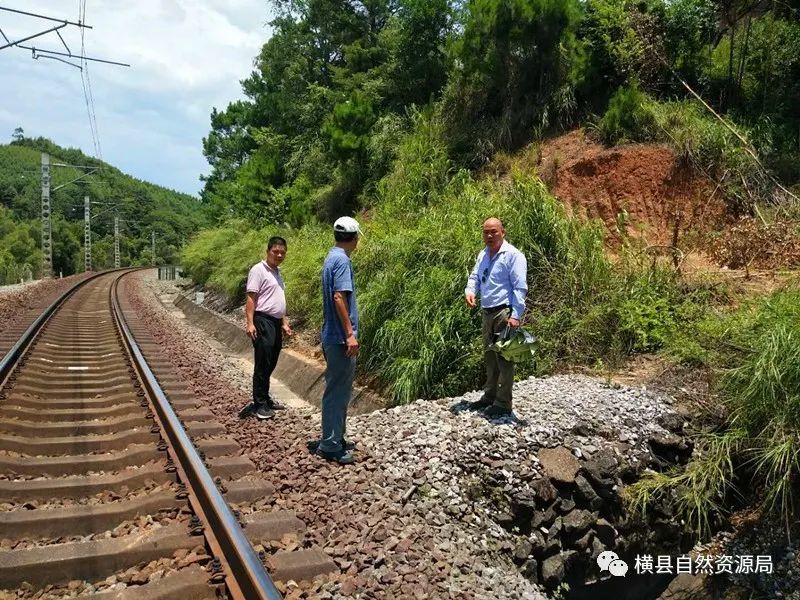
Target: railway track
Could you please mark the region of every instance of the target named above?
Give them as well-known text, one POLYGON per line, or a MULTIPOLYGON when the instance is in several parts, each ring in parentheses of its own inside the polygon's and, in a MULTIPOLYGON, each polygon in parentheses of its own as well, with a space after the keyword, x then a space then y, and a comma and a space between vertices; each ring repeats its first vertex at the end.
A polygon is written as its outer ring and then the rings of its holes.
POLYGON ((281 598, 272 581, 304 580, 336 569, 332 562, 322 551, 311 549, 258 556, 250 543, 266 543, 305 528, 293 513, 268 508, 273 486, 254 467, 207 409, 198 408, 198 397, 172 371, 164 352, 135 318, 122 290, 125 272, 111 272, 81 282, 41 316, 0 361, 0 598, 50 598, 65 597, 145 599, 281 598), (263 565, 266 559, 272 580, 263 565))

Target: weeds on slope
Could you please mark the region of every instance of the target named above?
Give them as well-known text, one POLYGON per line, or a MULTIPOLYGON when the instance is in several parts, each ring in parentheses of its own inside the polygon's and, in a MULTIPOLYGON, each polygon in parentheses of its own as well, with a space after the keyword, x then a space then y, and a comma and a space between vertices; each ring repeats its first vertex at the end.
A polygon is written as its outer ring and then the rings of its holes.
POLYGON ((675 337, 669 344, 674 355, 684 362, 709 366, 717 371, 716 390, 727 412, 726 423, 721 430, 708 433, 699 438, 694 457, 685 470, 649 475, 628 489, 629 502, 634 509, 645 511, 653 502, 670 496, 689 525, 699 535, 708 534, 713 519, 725 516, 723 507, 732 505, 731 499, 762 500, 768 510, 782 515, 787 523, 796 510, 797 478, 800 473, 800 288, 790 287, 761 300, 750 302, 733 313, 712 315, 697 324, 695 330, 675 337))
MULTIPOLYGON (((671 270, 641 263, 632 255, 612 264, 604 254, 602 226, 571 218, 535 175, 516 172, 502 181, 476 181, 464 172, 455 175, 432 203, 428 194, 403 193, 394 206, 394 196, 385 199, 363 223, 366 235, 352 257, 356 274, 361 322, 359 369, 378 383, 395 403, 460 394, 478 387, 483 377, 479 314, 467 308, 462 297, 466 279, 482 246, 480 225, 489 216, 499 216, 505 223, 508 241, 517 246, 529 260, 529 290, 526 323, 541 339, 538 360, 519 369, 519 377, 551 372, 562 363, 593 365, 599 358, 609 365, 630 353, 660 349, 672 330, 697 317, 708 299, 700 293, 684 289, 671 270)), ((184 263, 195 279, 233 294, 241 294, 247 270, 261 255, 266 238, 280 231, 271 229, 243 231, 234 226, 199 235, 186 249, 184 263)), ((312 225, 284 232, 290 246, 283 267, 290 314, 295 319, 318 330, 321 324, 320 273, 324 255, 333 242, 328 226, 312 225)))

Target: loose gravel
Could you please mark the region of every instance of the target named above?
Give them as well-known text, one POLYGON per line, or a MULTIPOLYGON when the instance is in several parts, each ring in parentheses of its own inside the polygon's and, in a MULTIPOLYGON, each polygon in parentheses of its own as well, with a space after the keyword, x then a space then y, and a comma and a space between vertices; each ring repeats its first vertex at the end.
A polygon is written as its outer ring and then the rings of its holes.
POLYGON ((26 539, 0 539, 0 549, 19 550, 65 543, 96 541, 116 538, 148 532, 177 523, 188 523, 190 517, 188 509, 184 510, 177 508, 160 512, 156 515, 146 515, 140 516, 135 519, 121 522, 112 529, 106 531, 84 535, 61 536, 56 538, 26 539))
POLYGON ((110 491, 106 491, 90 496, 75 498, 54 498, 44 502, 33 500, 18 503, 14 502, 0 502, 0 512, 6 512, 14 510, 30 510, 39 509, 43 510, 65 508, 81 506, 93 506, 131 500, 160 492, 178 492, 178 485, 171 482, 158 484, 152 481, 147 481, 144 486, 121 494, 110 491))

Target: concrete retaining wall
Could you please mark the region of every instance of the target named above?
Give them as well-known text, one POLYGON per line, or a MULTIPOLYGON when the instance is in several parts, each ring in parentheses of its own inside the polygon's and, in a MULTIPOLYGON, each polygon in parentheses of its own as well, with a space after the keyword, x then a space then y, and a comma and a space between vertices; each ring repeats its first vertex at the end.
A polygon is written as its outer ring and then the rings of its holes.
MULTIPOLYGON (((292 390, 295 394, 316 407, 320 407, 324 386, 325 364, 308 358, 292 350, 284 348, 273 376, 292 390)), ((210 310, 196 304, 179 293, 174 302, 192 324, 202 329, 234 354, 252 357, 252 344, 244 329, 229 322, 210 310)), ((359 414, 383 408, 387 405, 386 400, 363 387, 355 386, 348 414, 359 414)))

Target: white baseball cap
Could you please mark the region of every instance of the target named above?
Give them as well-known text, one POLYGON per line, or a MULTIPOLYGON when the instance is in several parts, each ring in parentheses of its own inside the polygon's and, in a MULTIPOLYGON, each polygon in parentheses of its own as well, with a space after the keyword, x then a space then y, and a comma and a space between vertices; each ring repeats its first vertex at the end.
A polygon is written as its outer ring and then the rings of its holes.
POLYGON ((351 217, 344 216, 337 219, 334 223, 333 228, 335 232, 357 233, 361 234, 362 233, 359 225, 357 221, 351 217))

